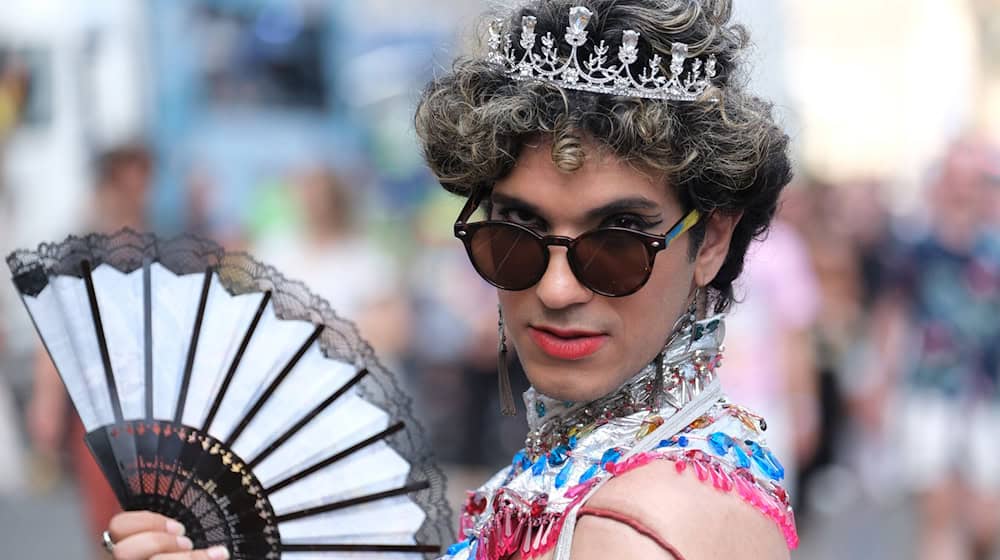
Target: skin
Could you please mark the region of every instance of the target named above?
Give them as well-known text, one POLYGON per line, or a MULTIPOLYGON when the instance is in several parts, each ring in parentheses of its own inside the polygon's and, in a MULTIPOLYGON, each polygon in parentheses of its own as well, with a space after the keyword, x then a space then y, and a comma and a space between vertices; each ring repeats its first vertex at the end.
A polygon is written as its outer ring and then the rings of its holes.
MULTIPOLYGON (((658 253, 648 283, 634 295, 613 298, 597 295, 579 283, 569 266, 564 247, 550 247, 550 265, 536 286, 517 292, 499 290, 498 295, 504 317, 508 341, 512 343, 532 385, 539 391, 554 398, 575 401, 590 401, 611 392, 651 361, 662 348, 675 321, 687 307, 696 286, 706 286, 722 266, 738 216, 711 214, 705 240, 694 259, 690 259, 688 234, 676 239, 667 249, 658 253), (541 326, 599 332, 608 336, 604 345, 595 353, 580 360, 562 360, 547 355, 533 342, 528 329, 541 326)), ((597 227, 614 225, 630 227, 657 234, 665 233, 684 213, 672 192, 664 183, 632 167, 592 143, 586 146, 588 158, 580 170, 565 174, 553 164, 548 143, 526 146, 514 170, 493 188, 493 218, 515 221, 544 234, 574 237, 597 227), (623 201, 643 201, 642 205, 630 205, 600 216, 589 216, 594 210, 623 201)))

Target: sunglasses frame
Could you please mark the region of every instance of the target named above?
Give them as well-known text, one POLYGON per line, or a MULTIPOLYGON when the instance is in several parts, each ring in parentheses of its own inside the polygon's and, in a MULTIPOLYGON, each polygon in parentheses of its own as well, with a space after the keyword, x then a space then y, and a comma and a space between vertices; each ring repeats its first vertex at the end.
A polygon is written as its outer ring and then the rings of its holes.
POLYGON ((490 284, 500 289, 511 291, 522 291, 531 287, 538 283, 547 271, 551 254, 549 247, 558 246, 567 247, 567 260, 576 279, 581 285, 599 295, 607 297, 624 297, 635 293, 645 286, 651 275, 656 254, 666 249, 672 241, 693 227, 700 221, 701 215, 697 209, 693 209, 680 218, 664 235, 658 235, 620 227, 603 227, 590 230, 575 237, 548 235, 541 235, 524 225, 502 220, 488 220, 469 223, 467 221, 478 207, 481 201, 481 196, 470 196, 454 224, 454 236, 462 241, 471 263, 479 275, 490 284), (594 288, 582 278, 577 268, 576 259, 570 257, 578 241, 586 236, 603 231, 622 232, 639 239, 648 252, 649 260, 642 281, 634 288, 622 293, 610 293, 594 288), (521 230, 541 242, 544 248, 544 261, 537 276, 523 288, 513 289, 500 285, 483 274, 475 260, 471 243, 476 231, 491 225, 501 225, 521 230))

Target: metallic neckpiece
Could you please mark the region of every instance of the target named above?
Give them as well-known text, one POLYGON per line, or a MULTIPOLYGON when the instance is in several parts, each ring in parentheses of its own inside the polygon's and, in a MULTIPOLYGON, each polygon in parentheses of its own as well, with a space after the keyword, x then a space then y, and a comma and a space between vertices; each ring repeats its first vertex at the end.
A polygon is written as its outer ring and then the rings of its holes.
POLYGON ((537 40, 535 29, 537 21, 534 16, 522 16, 519 45, 525 51, 519 58, 514 52, 510 33, 505 31, 505 22, 499 19, 492 22, 489 29, 489 46, 488 61, 503 66, 511 78, 518 80, 541 80, 553 83, 563 88, 623 96, 680 101, 696 101, 712 85, 711 81, 716 75, 716 58, 712 54, 705 60, 688 57, 688 45, 678 42, 672 43, 669 76, 661 72, 662 57, 654 53, 644 67, 637 68, 638 76, 632 68, 639 58, 639 32, 632 30, 623 31, 615 62, 608 63, 609 46, 603 40, 593 46, 591 55, 582 61, 578 50, 588 43, 587 26, 593 13, 584 6, 575 6, 569 10, 569 21, 564 38, 570 49, 569 57, 559 57, 556 41, 551 32, 542 36, 540 53, 535 51, 537 40))

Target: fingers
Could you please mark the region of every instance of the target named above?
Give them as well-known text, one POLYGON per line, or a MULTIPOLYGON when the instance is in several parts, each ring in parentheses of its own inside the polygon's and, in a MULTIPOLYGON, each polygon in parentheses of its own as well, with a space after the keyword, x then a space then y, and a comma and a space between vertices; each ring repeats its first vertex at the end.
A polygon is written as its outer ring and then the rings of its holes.
POLYGON ((204 550, 200 550, 189 552, 158 554, 148 560, 228 560, 230 555, 227 549, 221 546, 217 546, 204 550))
POLYGON ((175 536, 183 536, 185 532, 183 525, 173 520, 161 515, 146 511, 124 512, 113 517, 109 526, 109 530, 112 541, 117 544, 133 535, 144 533, 165 533, 175 536))
POLYGON ((143 532, 131 536, 115 544, 112 555, 115 560, 145 560, 157 554, 187 551, 193 550, 192 542, 187 537, 173 535, 162 532, 143 532))

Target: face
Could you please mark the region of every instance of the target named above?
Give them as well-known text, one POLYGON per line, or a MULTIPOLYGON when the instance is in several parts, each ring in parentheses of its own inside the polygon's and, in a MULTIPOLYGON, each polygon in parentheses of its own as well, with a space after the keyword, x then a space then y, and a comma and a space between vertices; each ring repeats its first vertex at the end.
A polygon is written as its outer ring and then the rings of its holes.
MULTIPOLYGON (((685 311, 695 286, 706 285, 716 274, 725 257, 731 233, 738 218, 713 215, 709 219, 706 238, 693 261, 690 257, 688 234, 678 237, 667 249, 657 254, 649 281, 635 294, 616 298, 600 296, 583 286, 571 271, 564 247, 551 246, 548 268, 538 284, 520 292, 498 290, 508 339, 513 345, 532 385, 543 394, 563 400, 589 401, 613 391, 653 359, 662 348, 678 316, 685 311)), ((495 185, 492 196, 492 218, 517 222, 542 234, 574 237, 598 227, 620 226, 663 235, 685 213, 667 186, 592 145, 587 146, 588 159, 582 168, 572 173, 561 172, 552 163, 549 144, 527 146, 510 175, 495 185)))

